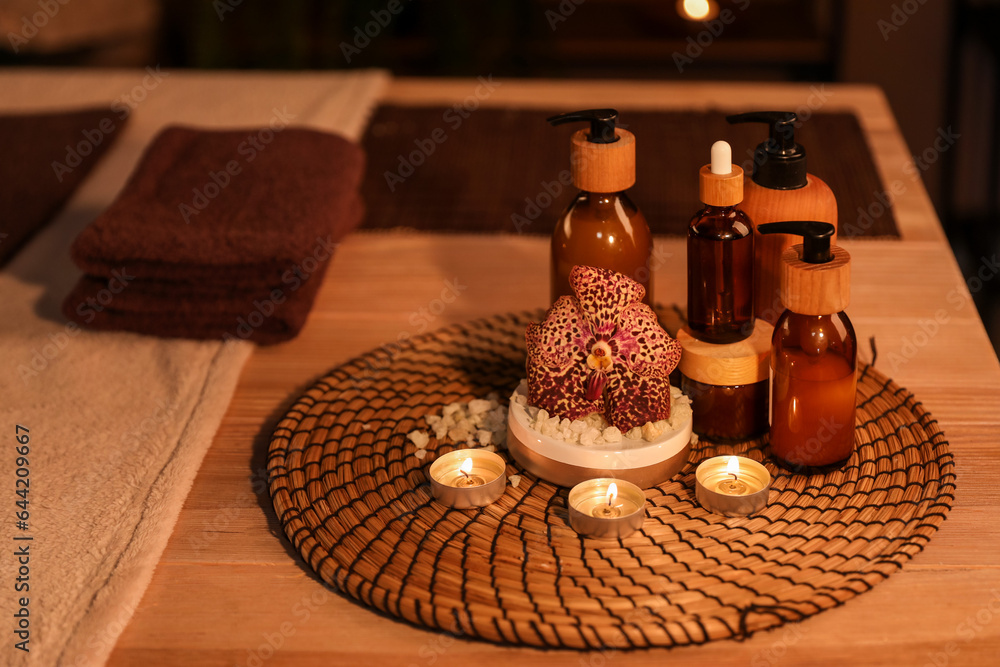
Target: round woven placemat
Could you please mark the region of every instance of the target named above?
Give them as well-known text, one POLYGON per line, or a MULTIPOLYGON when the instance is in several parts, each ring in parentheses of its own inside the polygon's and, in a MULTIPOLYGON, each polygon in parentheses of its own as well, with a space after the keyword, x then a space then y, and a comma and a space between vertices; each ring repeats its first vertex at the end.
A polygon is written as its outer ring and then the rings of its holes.
POLYGON ((273 432, 268 461, 271 494, 278 517, 292 543, 324 581, 372 608, 423 626, 489 641, 545 647, 616 648, 682 645, 743 636, 817 613, 870 589, 922 549, 945 518, 953 499, 956 475, 948 445, 936 423, 914 396, 867 365, 859 376, 856 452, 842 470, 796 475, 769 462, 766 438, 722 447, 703 441, 693 448, 691 461, 673 480, 647 491, 647 517, 641 531, 619 542, 582 539, 567 526, 566 490, 526 475, 495 504, 476 510, 451 510, 432 501, 425 471, 437 454, 456 448, 456 443, 431 440, 421 461, 406 433, 427 427, 423 415, 440 413, 444 405, 497 393, 506 398, 524 374, 524 326, 545 316, 542 311, 490 318, 455 326, 368 353, 330 371, 301 396, 273 432), (764 462, 774 479, 767 508, 750 518, 727 518, 706 512, 695 502, 694 468, 701 459, 733 452, 764 462))

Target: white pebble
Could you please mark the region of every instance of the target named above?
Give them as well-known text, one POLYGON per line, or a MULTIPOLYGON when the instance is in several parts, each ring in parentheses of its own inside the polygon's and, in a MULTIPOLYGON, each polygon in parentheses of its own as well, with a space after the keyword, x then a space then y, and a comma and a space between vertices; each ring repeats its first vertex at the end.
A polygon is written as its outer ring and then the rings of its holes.
POLYGON ((413 430, 406 436, 416 447, 422 449, 426 447, 429 441, 429 435, 425 432, 418 430, 413 430))
POLYGON ((622 441, 622 433, 616 426, 608 426, 602 433, 603 439, 608 443, 617 443, 622 441))
POLYGON ((474 399, 468 403, 468 411, 470 415, 482 414, 495 407, 495 401, 492 402, 487 400, 479 399, 474 399))
POLYGON ((448 430, 448 437, 454 442, 464 442, 470 439, 472 434, 468 429, 457 427, 448 430))
POLYGON ((488 430, 478 430, 476 433, 476 438, 479 443, 483 445, 487 445, 491 444, 493 433, 488 430))
POLYGON ((519 486, 521 479, 521 475, 511 475, 508 479, 512 487, 516 488, 519 486))
POLYGON ((427 450, 423 449, 419 449, 414 452, 414 456, 419 459, 421 459, 425 458, 427 454, 427 450))
POLYGON ((643 425, 642 430, 643 438, 648 441, 652 441, 659 437, 663 430, 659 422, 656 423, 648 422, 643 425))

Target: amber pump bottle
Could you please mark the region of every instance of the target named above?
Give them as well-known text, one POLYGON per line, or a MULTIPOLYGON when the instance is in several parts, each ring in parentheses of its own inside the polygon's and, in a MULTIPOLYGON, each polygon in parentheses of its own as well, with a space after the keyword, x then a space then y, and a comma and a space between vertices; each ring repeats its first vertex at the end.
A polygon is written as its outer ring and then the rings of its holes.
POLYGON ((733 343, 749 337, 754 327, 753 289, 754 255, 754 241, 751 219, 737 205, 743 200, 743 170, 732 162, 731 148, 727 142, 717 141, 711 148, 711 163, 702 167, 699 173, 700 198, 705 205, 690 221, 687 239, 688 273, 688 325, 694 336, 703 341, 718 344, 733 343))
MULTIPOLYGON (((832 243, 836 243, 837 205, 834 194, 824 181, 807 172, 806 149, 795 141, 795 130, 798 120, 795 112, 779 111, 745 113, 727 116, 729 123, 757 122, 769 125, 769 138, 757 146, 754 152, 752 177, 745 183, 744 201, 740 205, 753 221, 756 229, 763 224, 784 221, 812 220, 826 222, 834 226, 832 243)), ((756 316, 774 325, 786 305, 781 303, 779 292, 783 252, 795 242, 792 235, 782 233, 768 236, 755 235, 755 276, 754 299, 756 316)))
POLYGON ((557 115, 546 119, 553 125, 581 121, 590 123, 589 131, 582 128, 571 137, 571 172, 574 185, 581 190, 557 221, 551 243, 551 297, 554 302, 559 296, 572 294, 569 282, 570 270, 578 264, 610 269, 626 275, 643 285, 646 291, 644 302, 652 305, 652 236, 645 218, 625 192, 635 183, 635 136, 631 133, 617 126, 618 111, 612 109, 590 109, 557 115))
POLYGON ((774 326, 771 355, 770 442, 773 455, 792 468, 841 464, 849 458, 854 449, 856 390, 857 341, 853 326, 844 311, 850 300, 850 256, 841 247, 831 245, 834 232, 832 224, 818 221, 788 221, 761 225, 757 229, 763 235, 775 233, 801 235, 804 243, 790 247, 782 255, 781 298, 787 307, 774 326))

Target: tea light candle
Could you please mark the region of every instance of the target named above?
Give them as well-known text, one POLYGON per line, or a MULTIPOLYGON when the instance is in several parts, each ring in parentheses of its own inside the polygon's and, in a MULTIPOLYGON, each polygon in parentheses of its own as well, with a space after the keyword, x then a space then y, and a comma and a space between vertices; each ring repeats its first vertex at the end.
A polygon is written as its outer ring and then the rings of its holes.
POLYGON ((765 467, 759 463, 748 458, 733 456, 717 456, 709 459, 701 463, 696 470, 696 496, 699 503, 707 510, 727 516, 745 516, 761 509, 766 505, 771 478, 765 467))
POLYGON ((504 493, 506 485, 506 463, 498 454, 481 449, 463 449, 450 452, 439 457, 429 467, 429 476, 433 496, 441 503, 457 509, 486 506, 497 500, 504 493))
POLYGON ((570 526, 581 536, 603 539, 618 539, 628 536, 641 527, 645 517, 645 496, 642 490, 636 485, 624 480, 609 478, 598 478, 581 482, 572 488, 568 496, 568 509, 570 526))

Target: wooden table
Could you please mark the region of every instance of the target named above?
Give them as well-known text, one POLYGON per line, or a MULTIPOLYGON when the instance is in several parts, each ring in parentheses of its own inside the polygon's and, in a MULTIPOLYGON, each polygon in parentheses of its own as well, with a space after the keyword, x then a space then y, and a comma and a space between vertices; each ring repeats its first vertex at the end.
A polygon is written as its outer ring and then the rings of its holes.
MULTIPOLYGON (((764 107, 855 111, 859 115, 887 189, 896 184, 896 209, 903 240, 844 242, 853 257, 853 300, 849 312, 861 341, 876 335, 880 352, 878 368, 914 393, 939 421, 957 459, 958 492, 952 513, 925 550, 886 581, 842 606, 741 642, 721 641, 702 646, 628 652, 586 653, 505 647, 438 634, 385 617, 325 589, 289 545, 277 523, 264 480, 264 459, 271 430, 287 401, 327 368, 415 329, 410 316, 439 297, 449 279, 466 287, 432 325, 444 325, 496 313, 547 306, 548 239, 535 237, 411 234, 353 234, 340 246, 306 330, 291 344, 257 350, 244 370, 236 395, 208 454, 145 597, 116 646, 110 665, 519 665, 617 665, 685 663, 712 665, 886 664, 997 665, 1000 648, 1000 479, 997 469, 1000 412, 1000 367, 922 184, 903 170, 909 154, 882 93, 866 86, 683 84, 600 82, 505 81, 483 104, 494 105, 643 108, 714 107, 737 110, 764 107)), ((476 81, 395 80, 387 95, 392 102, 417 104, 461 101, 476 91, 476 81)), ((655 276, 658 299, 684 303, 685 252, 683 238, 658 238, 656 244, 672 258, 655 276)), ((997 268, 983 262, 983 280, 995 279, 997 268)), ((238 77, 219 84, 240 86, 238 77)))

